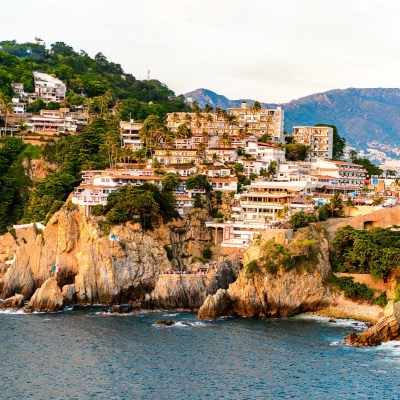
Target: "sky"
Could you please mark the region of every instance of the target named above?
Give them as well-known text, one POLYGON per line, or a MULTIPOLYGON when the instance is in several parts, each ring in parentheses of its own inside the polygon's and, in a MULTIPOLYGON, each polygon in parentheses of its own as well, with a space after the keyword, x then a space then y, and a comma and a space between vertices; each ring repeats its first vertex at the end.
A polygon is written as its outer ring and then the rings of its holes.
POLYGON ((312 94, 333 89, 386 87, 395 88, 400 87, 400 1, 393 0, 212 0, 20 0, 2 4, 0 30, 0 40, 33 41, 36 35, 45 40, 47 46, 57 41, 65 42, 77 51, 82 49, 92 56, 101 51, 111 61, 121 64, 124 70, 139 79, 145 79, 149 69, 151 78, 160 80, 178 95, 200 88, 206 88, 232 99, 252 99, 264 102, 285 102, 312 94))

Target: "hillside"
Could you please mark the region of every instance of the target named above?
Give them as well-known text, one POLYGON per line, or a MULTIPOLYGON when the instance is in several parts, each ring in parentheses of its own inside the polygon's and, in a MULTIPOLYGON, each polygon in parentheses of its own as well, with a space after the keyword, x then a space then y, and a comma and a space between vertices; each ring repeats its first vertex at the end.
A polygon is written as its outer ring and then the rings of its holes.
MULTIPOLYGON (((332 124, 337 126, 340 134, 346 138, 348 144, 364 150, 368 148, 380 148, 389 156, 398 157, 400 153, 396 155, 396 147, 400 149, 400 89, 395 88, 391 89, 378 88, 362 89, 349 88, 344 90, 332 90, 327 92, 315 94, 281 104, 272 104, 260 103, 266 107, 281 106, 285 111, 285 127, 287 132, 291 132, 294 125, 312 125, 322 122, 332 124)), ((184 95, 186 98, 190 97, 202 106, 208 102, 211 106, 218 106, 222 108, 238 107, 243 100, 230 100, 206 89, 199 89, 184 95)), ((244 100, 251 104, 255 100, 244 100)))
POLYGON ((34 91, 33 71, 38 71, 52 75, 63 81, 67 86, 67 94, 64 105, 70 106, 83 104, 85 99, 110 94, 112 99, 110 106, 120 103, 119 110, 123 119, 127 121, 130 117, 136 120, 143 120, 151 114, 164 115, 168 112, 184 111, 186 108, 183 96, 178 96, 164 84, 156 80, 138 80, 132 75, 125 72, 120 64, 109 61, 103 53, 99 52, 92 58, 83 50, 77 52, 70 46, 62 42, 51 43, 50 48, 34 43, 19 43, 12 41, 0 41, 0 92, 8 96, 13 96, 11 83, 19 82, 24 84, 25 91, 30 92, 34 91))

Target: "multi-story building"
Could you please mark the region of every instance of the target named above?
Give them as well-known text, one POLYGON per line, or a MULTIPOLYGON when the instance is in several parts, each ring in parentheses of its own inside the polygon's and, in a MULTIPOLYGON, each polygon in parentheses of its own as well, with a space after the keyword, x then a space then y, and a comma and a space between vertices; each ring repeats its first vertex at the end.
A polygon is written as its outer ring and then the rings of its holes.
POLYGON ((284 119, 284 111, 279 107, 275 109, 265 109, 255 110, 252 108, 247 108, 247 104, 243 102, 240 108, 234 108, 230 109, 230 114, 225 114, 217 112, 185 113, 169 113, 167 116, 167 128, 175 132, 179 132, 183 127, 190 130, 191 134, 198 135, 220 136, 227 132, 230 136, 229 141, 235 140, 242 146, 244 137, 251 135, 259 137, 268 134, 275 143, 284 143, 283 129, 284 119))
POLYGON ((34 93, 25 92, 24 83, 15 82, 11 84, 14 91, 18 96, 20 101, 22 100, 27 101, 29 104, 38 98, 41 98, 46 104, 50 102, 59 102, 65 99, 66 93, 66 85, 60 80, 50 75, 41 72, 33 71, 34 87, 34 93))
POLYGON ((60 80, 50 75, 35 71, 33 73, 35 89, 35 96, 40 98, 46 103, 53 101, 54 102, 59 102, 65 98, 66 94, 66 85, 60 80))
POLYGON ((39 134, 48 136, 52 136, 56 134, 65 133, 73 133, 77 132, 78 128, 78 123, 75 119, 68 115, 69 113, 69 109, 63 109, 58 110, 49 110, 43 109, 40 111, 40 115, 34 115, 27 119, 26 123, 28 127, 31 132, 39 134))
POLYGON ((198 161, 198 152, 196 149, 176 148, 171 149, 165 148, 157 149, 154 151, 154 155, 157 161, 164 165, 175 164, 188 164, 192 163, 196 164, 198 161))
POLYGON ((364 183, 366 177, 367 171, 360 165, 349 162, 341 161, 336 161, 318 160, 311 163, 310 166, 310 174, 330 176, 338 179, 340 185, 349 185, 361 187, 364 183))
POLYGON ((142 128, 142 124, 131 120, 129 121, 120 121, 120 132, 122 143, 122 147, 127 148, 131 148, 129 149, 136 150, 142 148, 144 144, 141 138, 140 133, 140 129, 142 128))
POLYGON ((262 108, 258 110, 252 108, 248 108, 246 102, 242 102, 240 108, 231 108, 230 111, 232 115, 236 117, 238 125, 234 127, 233 133, 236 134, 239 132, 248 132, 258 137, 268 134, 275 143, 284 143, 284 112, 279 106, 275 109, 266 109, 262 108))
POLYGON ((315 190, 316 183, 304 181, 281 182, 267 181, 255 181, 248 186, 246 192, 240 195, 240 205, 241 209, 238 218, 242 220, 257 220, 261 222, 265 220, 276 220, 278 212, 283 209, 285 205, 290 205, 292 199, 313 194, 315 190))
POLYGON ((309 160, 324 159, 332 159, 333 143, 333 130, 331 127, 321 126, 295 126, 292 135, 295 142, 306 145, 310 147, 310 152, 308 156, 309 160))

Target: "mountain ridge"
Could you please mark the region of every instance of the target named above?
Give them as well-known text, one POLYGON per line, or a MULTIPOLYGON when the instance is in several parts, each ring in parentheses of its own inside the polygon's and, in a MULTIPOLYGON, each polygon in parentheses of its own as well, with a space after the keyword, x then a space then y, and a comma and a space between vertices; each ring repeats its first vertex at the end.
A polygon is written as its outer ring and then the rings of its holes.
MULTIPOLYGON (((263 107, 272 108, 279 106, 285 110, 285 130, 290 133, 295 125, 314 125, 318 123, 324 123, 336 125, 340 135, 345 137, 349 145, 365 151, 369 148, 377 148, 396 158, 400 158, 400 151, 397 155, 397 146, 400 150, 400 88, 349 88, 345 89, 333 89, 328 91, 313 94, 292 100, 286 103, 269 103, 259 102, 263 107)), ((208 89, 197 89, 184 95, 186 99, 190 98, 197 101, 202 108, 206 103, 226 109, 232 107, 240 107, 240 102, 245 101, 251 106, 255 100, 244 99, 231 100, 208 89)))

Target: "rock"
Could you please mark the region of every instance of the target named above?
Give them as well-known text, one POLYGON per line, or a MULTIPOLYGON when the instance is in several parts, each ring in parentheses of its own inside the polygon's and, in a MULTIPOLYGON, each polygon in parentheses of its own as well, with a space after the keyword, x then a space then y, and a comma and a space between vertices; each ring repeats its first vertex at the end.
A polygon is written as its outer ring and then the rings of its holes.
POLYGON ((160 325, 169 326, 175 325, 175 321, 171 320, 158 320, 157 322, 156 320, 156 325, 160 325))
POLYGON ((233 309, 231 299, 229 295, 225 289, 219 289, 215 295, 208 295, 204 303, 201 307, 198 313, 199 318, 215 319, 220 316, 225 315, 224 316, 233 314, 233 309))
POLYGON ((64 285, 62 289, 63 302, 64 306, 68 305, 72 305, 76 303, 76 295, 75 286, 74 284, 70 284, 68 285, 64 285))
POLYGON ((331 323, 336 323, 338 322, 334 319, 329 319, 328 322, 331 323))
POLYGON ((122 305, 112 305, 111 309, 111 313, 124 314, 130 313, 134 311, 135 309, 135 308, 133 305, 125 304, 122 305))
POLYGON ((238 259, 230 261, 224 261, 215 265, 215 268, 206 275, 182 274, 183 275, 165 274, 160 276, 152 293, 146 298, 147 302, 143 303, 143 307, 147 303, 149 308, 170 309, 183 309, 198 310, 205 300, 207 295, 216 293, 219 288, 226 288, 236 280, 239 260, 238 259))
POLYGON ((63 304, 63 298, 62 293, 58 285, 55 276, 46 280, 40 288, 36 290, 36 291, 30 300, 28 305, 25 309, 26 312, 38 311, 51 312, 57 311, 62 308, 63 304))
MULTIPOLYGON (((290 269, 280 268, 275 272, 271 272, 269 269, 260 267, 256 272, 249 273, 246 267, 240 271, 238 279, 224 292, 218 291, 212 299, 209 295, 199 311, 199 318, 214 318, 224 315, 232 315, 252 317, 283 316, 288 316, 308 311, 314 311, 326 307, 332 300, 332 296, 326 283, 331 273, 329 258, 329 243, 325 230, 319 225, 313 224, 298 232, 293 241, 288 245, 295 249, 296 243, 303 243, 310 240, 319 244, 315 249, 315 255, 304 265, 290 269)), ((263 249, 267 242, 253 244, 244 254, 243 258, 248 263, 264 256, 263 249)))
POLYGON ((354 332, 349 334, 345 337, 345 343, 349 345, 360 347, 367 346, 375 346, 379 345, 383 342, 394 340, 400 340, 400 302, 395 303, 391 300, 384 310, 384 316, 374 325, 358 335, 354 332))
POLYGON ((146 293, 150 293, 153 289, 160 273, 171 268, 165 249, 146 233, 124 226, 115 226, 112 232, 119 236, 121 242, 110 242, 108 234, 103 234, 96 221, 86 217, 77 210, 70 210, 64 207, 52 216, 43 232, 37 232, 27 240, 21 241, 16 249, 16 260, 0 278, 0 297, 6 298, 18 293, 29 299, 33 294, 51 275, 51 267, 56 265, 61 269, 56 278, 59 286, 64 288, 63 295, 66 304, 93 304, 100 303, 109 304, 124 303, 143 299, 146 293))
POLYGON ((24 306, 24 299, 23 295, 19 294, 17 294, 13 296, 3 300, 0 300, 0 309, 7 309, 9 308, 14 309, 18 309, 24 306))

